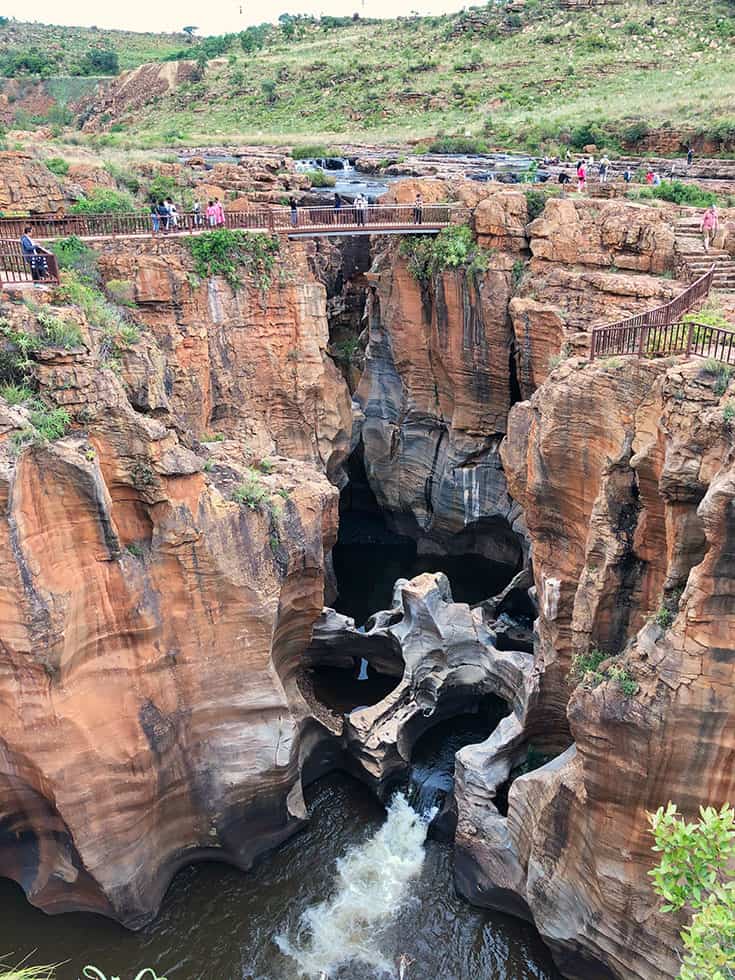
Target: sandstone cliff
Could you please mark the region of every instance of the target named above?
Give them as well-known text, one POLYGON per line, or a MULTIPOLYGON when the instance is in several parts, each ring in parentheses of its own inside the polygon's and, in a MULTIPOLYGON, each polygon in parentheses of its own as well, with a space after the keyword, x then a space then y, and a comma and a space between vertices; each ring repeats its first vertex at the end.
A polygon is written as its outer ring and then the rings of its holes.
POLYGON ((653 979, 673 976, 678 971, 676 923, 660 914, 646 873, 653 863, 645 813, 672 798, 689 815, 702 803, 720 804, 733 798, 733 683, 732 520, 735 485, 731 429, 723 410, 727 399, 704 363, 610 362, 584 367, 574 360, 556 371, 532 399, 512 409, 503 459, 512 495, 522 502, 532 543, 534 571, 540 602, 537 657, 547 731, 568 726, 573 747, 550 764, 512 782, 506 819, 491 807, 477 808, 477 788, 460 792, 459 859, 464 889, 474 900, 515 910, 526 906, 567 976, 653 979), (574 656, 596 649, 608 656, 591 682, 573 676, 574 656))
POLYGON ((115 250, 116 273, 129 272, 137 293, 140 338, 117 350, 114 336, 72 306, 3 304, 5 336, 41 336, 50 316, 77 322, 80 346, 64 350, 45 342, 34 357, 32 376, 47 404, 64 405, 74 423, 67 437, 46 443, 31 428, 34 409, 0 403, 0 699, 3 705, 0 759, 0 811, 6 831, 0 847, 0 873, 17 879, 32 902, 49 911, 93 909, 137 927, 151 918, 175 870, 200 855, 220 856, 243 867, 294 829, 303 816, 299 758, 299 720, 308 712, 293 680, 323 603, 329 551, 336 535, 337 493, 324 474, 338 468, 348 436, 339 415, 350 405, 344 384, 326 356, 325 293, 297 254, 268 291, 251 284, 235 293, 222 281, 187 282, 187 252, 167 243, 165 255, 115 250), (205 445, 197 440, 214 426, 226 439, 205 445))

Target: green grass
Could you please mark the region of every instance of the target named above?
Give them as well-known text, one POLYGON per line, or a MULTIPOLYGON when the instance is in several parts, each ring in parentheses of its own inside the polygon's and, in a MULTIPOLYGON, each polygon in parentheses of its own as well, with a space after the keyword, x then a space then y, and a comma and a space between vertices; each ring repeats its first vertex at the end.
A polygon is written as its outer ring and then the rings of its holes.
MULTIPOLYGON (((378 22, 345 21, 336 26, 302 23, 292 39, 280 28, 267 29, 257 49, 247 52, 234 40, 225 57, 208 65, 202 79, 181 85, 175 92, 131 113, 122 108, 126 131, 103 136, 114 146, 155 146, 174 141, 194 143, 230 140, 248 142, 288 141, 306 156, 319 156, 331 146, 349 142, 424 140, 439 147, 521 146, 553 150, 562 140, 578 147, 591 140, 613 151, 626 140, 664 126, 689 128, 718 137, 735 135, 735 72, 730 71, 734 10, 723 0, 673 0, 653 8, 644 0, 630 0, 616 5, 571 10, 544 3, 528 3, 522 12, 509 15, 502 4, 476 8, 485 25, 466 34, 459 31, 466 13, 378 22)), ((139 56, 146 41, 119 53, 123 64, 139 56)))
POLYGON ((232 499, 236 502, 244 505, 254 511, 269 502, 270 498, 270 494, 268 489, 261 481, 261 476, 255 469, 249 469, 244 480, 232 493, 232 499))
POLYGON ((239 230, 219 229, 186 239, 195 262, 196 275, 203 279, 215 276, 223 276, 234 290, 242 284, 242 274, 246 274, 255 280, 262 290, 269 288, 272 274, 280 248, 280 243, 277 237, 261 233, 246 233, 239 230))
POLYGON ((26 385, 22 385, 9 383, 0 385, 0 397, 4 399, 9 406, 16 406, 21 405, 34 398, 34 392, 26 385))

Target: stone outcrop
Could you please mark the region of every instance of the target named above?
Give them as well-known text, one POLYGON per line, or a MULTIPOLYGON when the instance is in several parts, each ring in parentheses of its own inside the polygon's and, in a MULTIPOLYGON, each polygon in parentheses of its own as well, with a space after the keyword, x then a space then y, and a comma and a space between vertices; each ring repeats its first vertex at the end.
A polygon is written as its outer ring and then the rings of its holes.
MULTIPOLYGON (((670 366, 659 361, 586 366, 574 360, 558 370, 532 399, 513 408, 502 456, 512 495, 523 504, 533 550, 533 564, 540 609, 536 659, 545 732, 569 730, 574 745, 551 763, 514 781, 510 789, 507 817, 474 804, 473 794, 459 799, 458 862, 476 902, 531 914, 567 977, 653 980, 674 976, 678 969, 676 921, 659 913, 647 873, 654 862, 645 814, 672 799, 688 817, 703 803, 718 805, 733 798, 733 703, 732 515, 735 490, 731 431, 722 410, 726 398, 702 362, 670 366), (575 655, 604 650, 601 682, 580 682, 572 673, 575 655)), ((492 758, 485 754, 474 769, 479 785, 493 787, 492 758)))
POLYGON ((64 209, 65 198, 58 180, 45 165, 28 153, 20 151, 0 151, 0 210, 6 213, 21 212, 56 214, 64 209))
POLYGON ((260 288, 252 283, 235 291, 222 279, 198 280, 189 251, 176 242, 152 241, 126 251, 109 245, 99 257, 104 279, 132 284, 137 316, 145 328, 142 344, 133 348, 124 356, 123 371, 133 405, 139 410, 170 419, 191 438, 199 441, 218 434, 245 441, 253 453, 265 456, 274 453, 315 463, 336 483, 342 482, 341 468, 350 446, 351 413, 348 390, 326 350, 329 338, 325 288, 312 274, 309 258, 310 245, 295 244, 287 248, 268 288, 260 288))
POLYGON ((507 311, 511 290, 512 257, 501 254, 491 257, 488 271, 474 280, 461 270, 448 270, 422 282, 412 277, 407 260, 392 247, 379 257, 370 275, 375 285, 369 308, 369 334, 364 371, 355 397, 364 417, 361 430, 367 476, 379 503, 398 529, 417 538, 425 549, 476 550, 513 565, 519 558, 517 538, 509 529, 517 513, 508 494, 497 451, 505 429, 511 394, 509 379, 511 334, 507 311))
MULTIPOLYGON (((294 830, 305 817, 300 780, 300 727, 308 711, 295 683, 299 662, 321 609, 337 522, 337 491, 325 476, 343 438, 319 414, 337 416, 340 396, 348 404, 345 386, 324 354, 326 335, 324 288, 300 269, 304 282, 231 290, 222 280, 187 284, 187 252, 169 242, 164 255, 116 250, 117 272, 129 270, 139 298, 140 339, 118 342, 73 308, 46 303, 42 313, 78 323, 81 345, 70 350, 46 346, 34 356, 33 377, 46 404, 64 405, 74 423, 68 436, 47 444, 34 432, 28 408, 0 405, 0 701, 4 704, 0 753, 0 814, 7 831, 0 843, 0 873, 18 880, 33 903, 49 911, 88 909, 109 915, 134 928, 151 919, 175 871, 199 856, 223 858, 243 868, 294 830), (200 445, 196 437, 213 418, 201 406, 227 401, 224 441, 200 445), (194 376, 217 397, 194 402, 194 376), (334 384, 308 404, 310 387, 334 384)), ((36 313, 22 304, 4 304, 2 312, 11 332, 41 335, 36 313)))

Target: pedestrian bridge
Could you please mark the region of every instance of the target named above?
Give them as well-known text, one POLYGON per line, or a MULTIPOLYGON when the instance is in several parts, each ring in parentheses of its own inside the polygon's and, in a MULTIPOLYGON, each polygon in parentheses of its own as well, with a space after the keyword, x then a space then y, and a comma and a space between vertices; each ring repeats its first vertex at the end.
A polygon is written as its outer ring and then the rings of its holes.
POLYGON ((215 230, 219 227, 256 233, 279 234, 291 239, 333 236, 347 236, 385 234, 436 234, 444 228, 468 216, 468 212, 459 206, 427 204, 418 209, 411 205, 373 205, 360 209, 351 206, 298 208, 294 214, 286 207, 265 208, 242 211, 225 211, 223 225, 209 226, 203 213, 179 212, 174 219, 156 218, 148 212, 73 215, 61 216, 37 216, 26 218, 0 218, 0 237, 3 241, 18 240, 28 226, 34 239, 45 242, 74 236, 89 241, 114 239, 187 236, 215 230))

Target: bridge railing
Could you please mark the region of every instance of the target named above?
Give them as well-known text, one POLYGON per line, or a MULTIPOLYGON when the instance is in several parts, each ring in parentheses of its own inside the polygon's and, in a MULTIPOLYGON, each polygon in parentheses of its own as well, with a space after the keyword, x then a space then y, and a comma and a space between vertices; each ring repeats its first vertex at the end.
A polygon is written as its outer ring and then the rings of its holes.
POLYGON ((219 224, 211 223, 204 212, 178 212, 174 218, 143 211, 132 213, 114 213, 18 218, 0 217, 0 239, 19 239, 26 227, 30 227, 32 237, 42 240, 51 240, 75 236, 82 238, 109 238, 172 233, 195 233, 219 227, 255 231, 292 233, 301 229, 306 232, 318 229, 373 227, 377 229, 425 224, 433 227, 450 225, 455 208, 450 205, 425 205, 417 211, 413 205, 371 205, 360 210, 346 203, 339 209, 331 207, 298 207, 295 217, 287 207, 259 208, 242 211, 224 211, 224 221, 219 224))
POLYGON ((600 356, 611 356, 630 355, 643 356, 647 353, 675 353, 665 348, 670 343, 669 330, 673 325, 682 326, 678 322, 683 314, 687 312, 700 300, 708 295, 711 288, 715 268, 714 264, 710 269, 673 300, 659 307, 605 326, 592 329, 590 356, 591 361, 600 356), (660 349, 655 346, 658 342, 665 346, 660 349))
POLYGON ((13 241, 0 240, 0 286, 10 284, 14 285, 33 282, 46 283, 58 283, 59 279, 57 257, 51 252, 38 246, 35 254, 26 256, 23 252, 19 242, 13 241))

